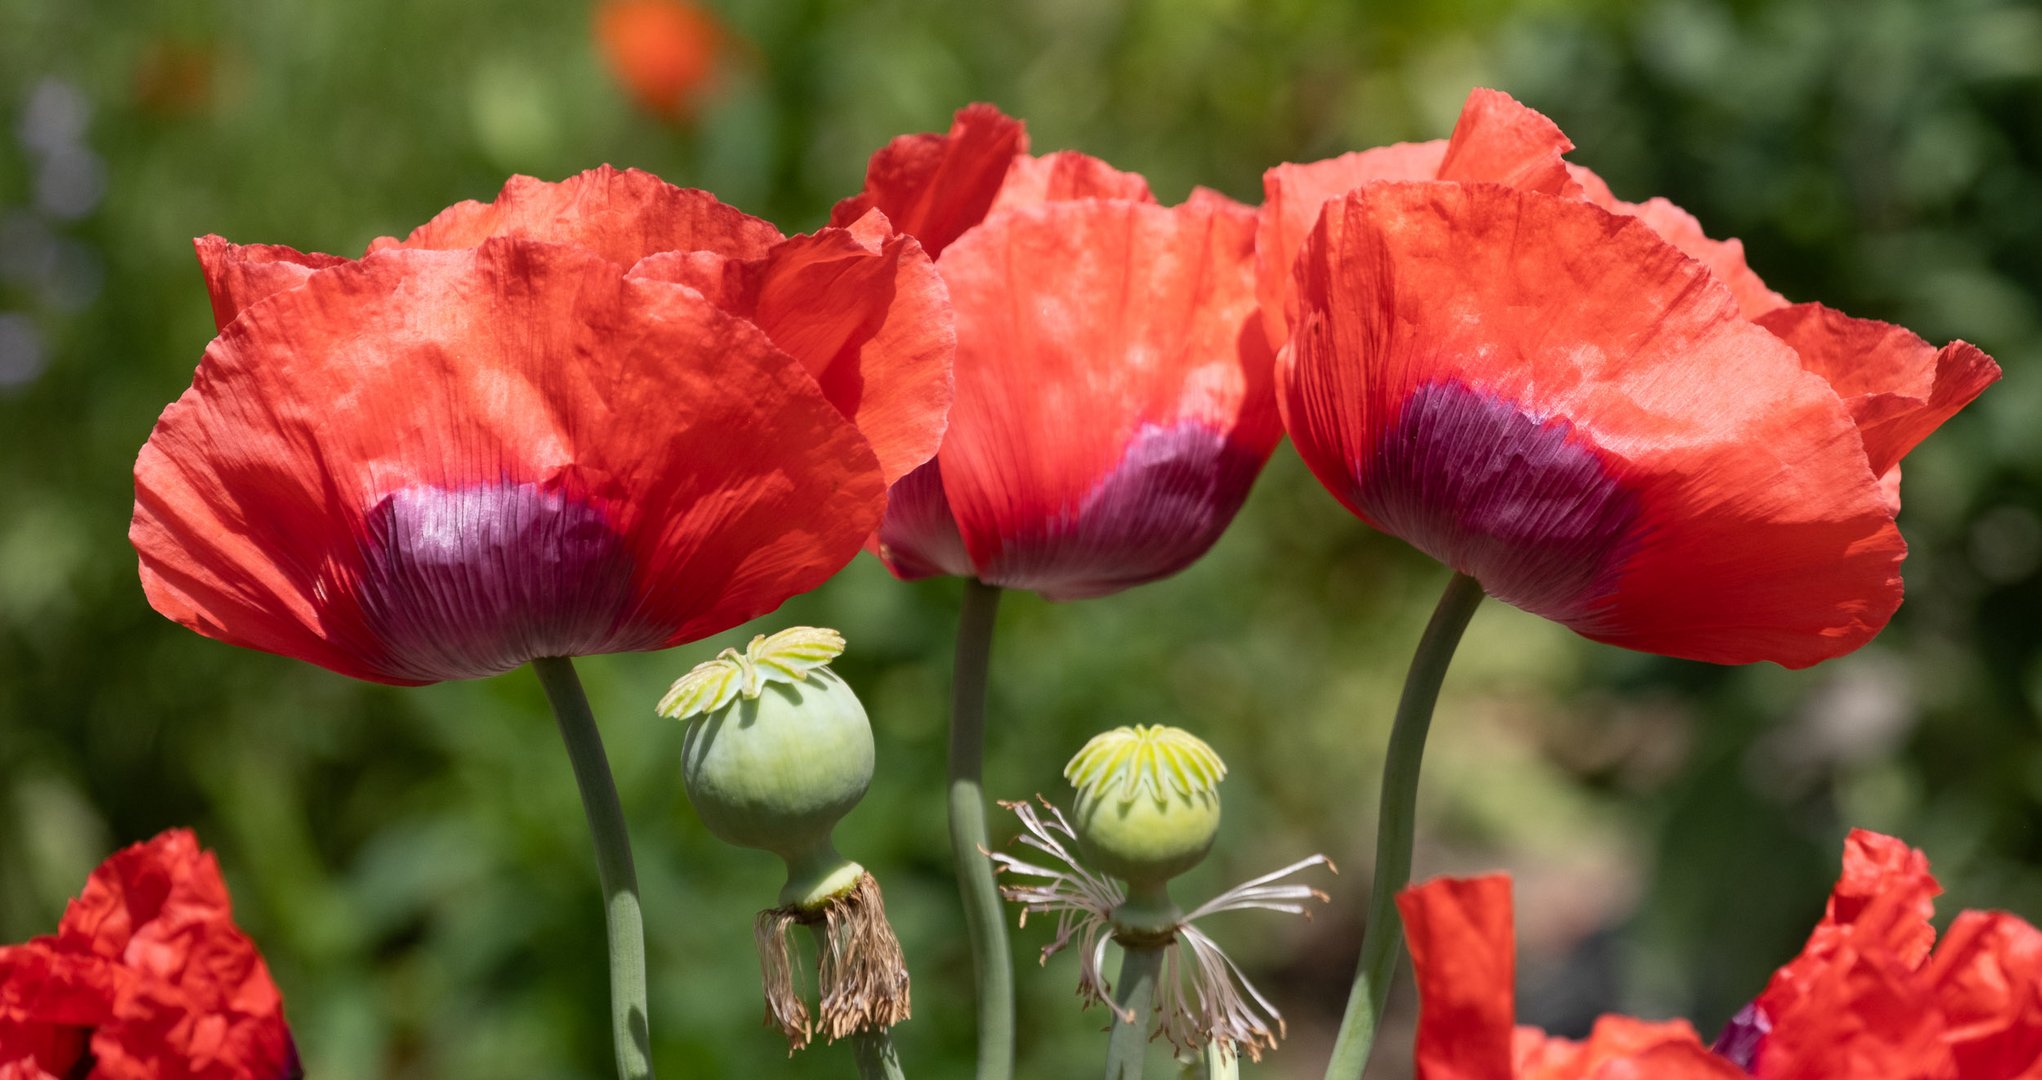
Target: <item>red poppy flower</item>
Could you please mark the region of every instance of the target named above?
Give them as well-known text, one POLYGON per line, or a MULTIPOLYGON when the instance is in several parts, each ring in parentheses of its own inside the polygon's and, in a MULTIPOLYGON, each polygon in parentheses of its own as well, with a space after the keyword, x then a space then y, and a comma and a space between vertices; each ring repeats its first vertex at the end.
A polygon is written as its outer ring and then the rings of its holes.
POLYGON ((69 905, 55 935, 0 949, 0 1079, 13 1080, 291 1080, 303 1076, 277 989, 253 944, 232 922, 228 896, 213 856, 201 850, 191 832, 179 828, 115 854, 91 875, 83 893, 69 905))
POLYGON ((2007 913, 1968 911, 1959 914, 1938 946, 1932 925, 1933 899, 1940 891, 1922 853, 1891 837, 1858 829, 1846 841, 1843 872, 1822 919, 1801 954, 1778 971, 1755 1001, 1739 1014, 1716 1044, 1719 1051, 1765 1080, 2029 1080, 2042 1074, 2042 931, 2007 913))
POLYGON ((1706 1049, 1685 1021, 1651 1022, 1618 1016, 1603 1016, 1587 1040, 1578 1042, 1548 1037, 1536 1029, 1515 1027, 1513 915, 1509 879, 1501 874, 1469 879, 1439 879, 1404 891, 1397 898, 1422 1000, 1415 1056, 1420 1080, 1732 1080, 1745 1074, 1706 1049))
MULTIPOLYGON (((1856 649, 1882 628, 1900 601, 1897 460, 1999 375, 1992 359, 1961 341, 1938 351, 1897 327, 1851 319, 1812 305, 1771 310, 1754 323, 1744 305, 1766 303, 1734 245, 1714 243, 1663 201, 1613 214, 1558 156, 1570 146, 1552 125, 1500 95, 1477 93, 1438 168, 1467 182, 1370 182, 1326 204, 1292 268, 1294 295, 1264 319, 1299 327, 1278 371, 1279 400, 1292 440, 1320 480, 1357 515, 1478 579, 1489 593, 1596 639, 1646 651, 1732 664, 1767 659, 1796 668, 1856 649)), ((1264 220, 1265 258, 1280 260, 1297 199, 1273 200, 1264 220)), ((1403 168, 1430 151, 1408 147, 1374 160, 1403 168)), ((1304 191, 1305 185, 1272 173, 1271 190, 1304 191)))
POLYGON ((687 0, 603 0, 595 14, 595 37, 611 73, 642 109, 664 120, 682 122, 692 119, 700 98, 716 75, 719 55, 726 44, 722 27, 706 9, 687 0))
POLYGON ((949 134, 904 136, 874 154, 863 193, 838 205, 837 222, 877 209, 938 256, 957 319, 956 403, 938 458, 894 488, 879 539, 881 557, 903 578, 952 573, 1061 599, 1103 595, 1179 571, 1205 552, 1231 519, 1280 435, 1271 394, 1271 355, 1254 315, 1253 210, 1204 190, 1176 208, 1158 206, 1142 178, 1073 152, 1031 158, 1022 126, 987 105, 960 110, 949 134))
POLYGON ((1764 1080, 2029 1080, 2042 1074, 2042 931, 2007 913, 1967 911, 1959 915, 1938 947, 1929 920, 1937 888, 1923 855, 1892 838, 1859 829, 1846 842, 1843 874, 1803 953, 1779 970, 1756 1001, 1738 1014, 1710 1049, 1684 1021, 1652 1022, 1605 1015, 1583 1043, 1553 1038, 1533 1028, 1512 1029, 1514 948, 1508 878, 1440 879, 1405 891, 1398 898, 1422 996, 1417 1055, 1420 1080, 1616 1080, 1726 1080, 1749 1075, 1764 1080))
POLYGON ((360 261, 203 239, 198 245, 221 328, 187 393, 167 410, 139 457, 133 529, 145 590, 159 611, 214 638, 297 657, 361 678, 404 684, 497 674, 537 657, 670 647, 754 618, 834 574, 877 526, 886 484, 930 457, 943 427, 951 338, 941 281, 912 239, 887 237, 879 217, 793 239, 700 193, 604 168, 556 185, 515 178, 493 204, 461 203, 402 241, 380 239, 360 261))

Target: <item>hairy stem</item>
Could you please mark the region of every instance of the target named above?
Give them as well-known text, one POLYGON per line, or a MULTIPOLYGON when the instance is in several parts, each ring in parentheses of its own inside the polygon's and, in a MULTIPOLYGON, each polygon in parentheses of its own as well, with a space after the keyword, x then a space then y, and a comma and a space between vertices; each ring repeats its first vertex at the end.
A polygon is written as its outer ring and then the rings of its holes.
POLYGON ((640 903, 625 819, 598 729, 578 677, 568 658, 539 658, 532 663, 552 707, 570 759, 594 843, 599 879, 605 901, 611 993, 610 1009, 617 1070, 620 1080, 652 1080, 649 1045, 649 1018, 644 938, 640 903))
POLYGON ((1358 1080, 1367 1064, 1391 981, 1402 954, 1402 932, 1394 897, 1409 881, 1414 840, 1417 789, 1424 747, 1440 687, 1460 638, 1484 595, 1479 583, 1468 575, 1454 573, 1425 630, 1411 664, 1395 716, 1382 777, 1373 880, 1359 967, 1326 1073, 1327 1080, 1358 1080))
POLYGON ((1114 1005, 1115 1015, 1110 1033, 1105 1072, 1105 1080, 1141 1080, 1157 983, 1167 946, 1159 943, 1130 945, 1123 943, 1123 958, 1115 988, 1114 1005))
POLYGON ((977 986, 978 1032, 978 1080, 1010 1080, 1014 1057, 1013 973, 1003 911, 990 860, 984 854, 988 839, 982 771, 987 670, 1000 591, 997 587, 967 579, 956 641, 948 770, 948 802, 951 845, 962 894, 977 986))

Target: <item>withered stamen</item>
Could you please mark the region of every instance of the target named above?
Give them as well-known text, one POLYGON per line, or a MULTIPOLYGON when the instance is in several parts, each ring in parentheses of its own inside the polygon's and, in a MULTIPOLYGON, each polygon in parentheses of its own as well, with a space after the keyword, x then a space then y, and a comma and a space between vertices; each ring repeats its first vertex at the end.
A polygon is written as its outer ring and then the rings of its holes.
POLYGON ((801 920, 801 912, 791 908, 775 908, 761 911, 755 919, 755 939, 760 961, 766 1009, 764 1024, 779 1028, 788 1040, 791 1054, 807 1045, 813 1029, 810 1014, 795 986, 788 931, 793 925, 801 920))
POLYGON ((910 1017, 909 976, 900 944, 886 917, 882 892, 877 880, 867 872, 846 894, 828 901, 823 910, 825 948, 820 959, 820 1029, 830 1041, 873 1028, 888 1028, 910 1017))
POLYGON ((830 1042, 868 1030, 888 1028, 910 1017, 910 983, 903 952, 886 916, 881 888, 873 875, 864 872, 849 889, 816 908, 779 907, 760 912, 754 924, 766 1002, 766 1024, 778 1027, 790 1042, 790 1052, 804 1048, 818 1030, 830 1042), (817 935, 821 951, 818 959, 819 1021, 812 1018, 795 985, 788 931, 796 923, 809 926, 817 935))

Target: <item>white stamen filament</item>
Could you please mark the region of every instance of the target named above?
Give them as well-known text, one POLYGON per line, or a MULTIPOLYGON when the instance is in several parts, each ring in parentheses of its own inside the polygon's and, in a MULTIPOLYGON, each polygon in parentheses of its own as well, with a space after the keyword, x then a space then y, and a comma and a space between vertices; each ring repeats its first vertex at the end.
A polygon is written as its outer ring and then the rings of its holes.
MULTIPOLYGON (((1231 888, 1182 917, 1166 950, 1157 993, 1160 1032, 1173 1044, 1191 1051, 1211 1042, 1227 1057, 1243 1052, 1256 1061, 1286 1033, 1282 1016, 1217 944, 1191 924, 1199 918, 1226 911, 1262 909, 1309 916, 1305 901, 1328 901, 1327 893, 1301 884, 1279 884, 1280 879, 1320 865, 1335 869, 1324 855, 1314 855, 1231 888), (1191 965, 1179 958, 1188 949, 1191 965)), ((1084 868, 1064 841, 1077 839, 1073 828, 1059 808, 1041 799, 1041 810, 1028 802, 1001 802, 1019 817, 1025 830, 1018 840, 1069 868, 1057 870, 1002 853, 988 853, 1001 873, 1040 880, 1001 887, 1007 900, 1023 905, 1019 923, 1025 927, 1029 913, 1057 913, 1056 933, 1040 954, 1042 962, 1077 941, 1080 956, 1079 995, 1084 1004, 1110 1003, 1111 987, 1104 975, 1106 945, 1114 933, 1111 916, 1127 896, 1120 883, 1084 868)))

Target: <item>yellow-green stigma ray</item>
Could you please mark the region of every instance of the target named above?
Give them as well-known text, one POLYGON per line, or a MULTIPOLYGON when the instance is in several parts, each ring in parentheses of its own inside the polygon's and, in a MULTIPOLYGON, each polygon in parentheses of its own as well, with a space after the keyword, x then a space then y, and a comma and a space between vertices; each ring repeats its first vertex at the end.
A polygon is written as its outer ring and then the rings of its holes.
POLYGON ((835 630, 826 628, 794 627, 768 635, 756 635, 743 652, 728 647, 715 658, 697 665, 675 682, 655 707, 658 714, 678 719, 714 713, 741 695, 756 700, 768 684, 804 682, 811 672, 823 667, 843 653, 846 640, 835 630))
POLYGON ((1145 795, 1158 800, 1174 795, 1189 798, 1214 792, 1227 771, 1223 760, 1207 743, 1182 729, 1166 725, 1140 725, 1113 729, 1091 738, 1068 763, 1063 774, 1082 797, 1130 799, 1145 795))

